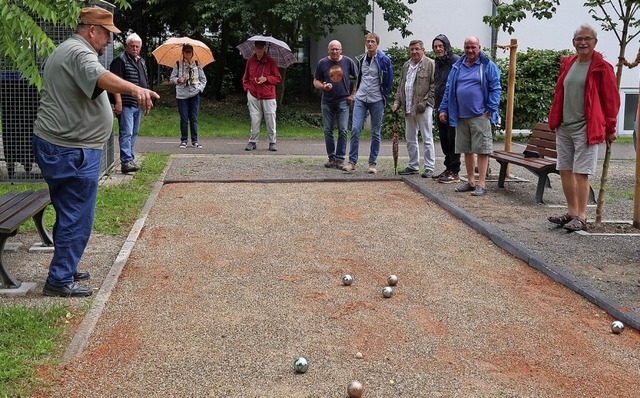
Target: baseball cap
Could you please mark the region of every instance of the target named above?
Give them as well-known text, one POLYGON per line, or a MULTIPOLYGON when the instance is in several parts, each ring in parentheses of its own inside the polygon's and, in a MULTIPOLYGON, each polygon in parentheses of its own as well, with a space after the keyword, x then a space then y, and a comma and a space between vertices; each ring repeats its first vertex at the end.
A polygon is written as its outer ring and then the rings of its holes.
POLYGON ((113 24, 113 14, 106 10, 100 8, 92 7, 86 7, 81 10, 80 17, 80 24, 89 25, 97 25, 101 26, 111 32, 117 34, 122 32, 113 24))

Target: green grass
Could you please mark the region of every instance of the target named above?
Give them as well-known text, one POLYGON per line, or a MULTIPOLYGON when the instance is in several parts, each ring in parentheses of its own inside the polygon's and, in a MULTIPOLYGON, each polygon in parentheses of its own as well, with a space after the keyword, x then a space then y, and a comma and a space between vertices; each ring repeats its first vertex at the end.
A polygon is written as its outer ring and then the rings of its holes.
MULTIPOLYGON (((250 119, 247 111, 245 115, 235 115, 215 114, 205 108, 198 114, 198 134, 202 137, 217 137, 248 138, 250 133, 250 119)), ((142 118, 139 135, 144 136, 163 137, 180 136, 179 119, 177 109, 162 107, 153 108, 150 114, 142 118)), ((287 121, 284 116, 278 113, 277 126, 277 136, 284 138, 323 138, 323 131, 321 127, 306 125, 300 122, 287 121)), ((287 113, 290 118, 301 117, 294 112, 287 113)), ((264 134, 266 130, 263 123, 262 130, 264 134)))
POLYGON ((153 188, 155 183, 159 178, 168 161, 169 155, 165 154, 148 153, 144 155, 143 166, 129 182, 117 185, 101 185, 99 189, 93 231, 110 235, 118 235, 127 234, 137 219, 153 188))
MULTIPOLYGON (((56 305, 49 307, 30 308, 21 306, 0 306, 0 398, 29 396, 36 391, 46 389, 46 380, 39 380, 35 375, 39 368, 53 365, 58 361, 53 355, 65 331, 65 318, 72 315, 66 306, 56 305)), ((145 154, 142 169, 128 182, 117 185, 100 184, 98 195, 93 231, 111 235, 127 235, 139 215, 168 161, 169 154, 145 154)), ((0 185, 0 195, 12 190, 17 191, 46 188, 46 184, 16 184, 14 185, 0 185)), ((54 224, 55 212, 49 208, 45 214, 45 222, 49 228, 54 224)), ((23 230, 35 230, 35 224, 30 220, 22 226, 23 230)))
POLYGON ((41 367, 50 365, 57 361, 51 356, 60 345, 65 328, 66 318, 71 316, 66 306, 57 304, 49 307, 32 308, 21 306, 10 306, 0 305, 0 397, 15 397, 30 396, 34 390, 42 388, 46 385, 46 381, 38 379, 36 372, 41 367))

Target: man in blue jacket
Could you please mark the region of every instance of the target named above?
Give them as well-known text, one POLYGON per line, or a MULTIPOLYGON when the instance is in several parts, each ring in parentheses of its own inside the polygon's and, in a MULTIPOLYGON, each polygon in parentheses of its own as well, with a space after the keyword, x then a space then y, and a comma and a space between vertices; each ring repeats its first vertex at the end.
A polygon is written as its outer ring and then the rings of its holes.
MULTIPOLYGON (((352 172, 355 168, 358 160, 359 140, 361 131, 364 125, 367 109, 371 116, 371 143, 368 172, 372 174, 377 173, 376 165, 381 141, 381 128, 384 110, 393 81, 393 70, 390 58, 380 50, 378 50, 379 36, 374 33, 368 33, 365 38, 366 52, 356 57, 356 61, 359 73, 356 84, 357 90, 355 97, 352 120, 352 127, 350 143, 349 162, 342 168, 346 172, 352 172)), ((349 100, 353 99, 350 95, 349 100)))
POLYGON ((474 196, 483 196, 486 192, 485 180, 489 162, 489 155, 492 151, 492 136, 491 125, 499 124, 499 107, 501 90, 500 79, 500 71, 496 64, 483 54, 478 37, 470 36, 465 39, 464 46, 464 54, 453 66, 448 78, 443 99, 439 108, 439 118, 442 123, 448 122, 450 126, 456 127, 455 153, 464 153, 465 165, 469 181, 456 187, 456 192, 470 192, 474 196), (475 168, 474 154, 477 155, 479 177, 476 185, 474 172, 475 168))

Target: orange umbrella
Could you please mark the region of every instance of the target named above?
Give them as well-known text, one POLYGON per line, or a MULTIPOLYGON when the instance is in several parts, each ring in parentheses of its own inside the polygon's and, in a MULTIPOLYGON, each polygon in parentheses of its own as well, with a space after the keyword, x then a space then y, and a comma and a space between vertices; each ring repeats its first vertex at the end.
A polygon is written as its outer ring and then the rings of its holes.
POLYGON ((182 46, 186 44, 193 46, 194 54, 193 59, 198 61, 199 66, 203 67, 210 63, 215 62, 214 58, 211 51, 207 45, 200 41, 185 37, 179 37, 177 38, 171 38, 153 51, 152 53, 159 64, 171 67, 175 67, 177 61, 182 60, 182 46))

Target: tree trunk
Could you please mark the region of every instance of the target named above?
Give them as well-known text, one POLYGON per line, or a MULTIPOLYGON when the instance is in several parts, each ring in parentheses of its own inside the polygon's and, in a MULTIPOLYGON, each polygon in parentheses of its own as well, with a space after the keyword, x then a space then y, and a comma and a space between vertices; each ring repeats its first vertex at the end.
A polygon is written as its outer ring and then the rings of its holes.
POLYGON ((277 103, 278 109, 282 104, 284 95, 285 87, 286 73, 287 69, 285 68, 279 68, 279 69, 281 76, 281 81, 276 87, 277 103))
MULTIPOLYGON (((604 202, 605 188, 607 180, 607 176, 611 154, 611 144, 606 141, 606 151, 603 163, 603 170, 601 178, 600 188, 598 193, 595 224, 600 225, 602 221, 603 210, 604 202)), ((628 24, 624 24, 622 35, 620 39, 620 46, 619 59, 624 59, 626 48, 626 42, 628 34, 628 24)), ((624 64, 618 62, 616 71, 617 85, 619 91, 624 64)))

